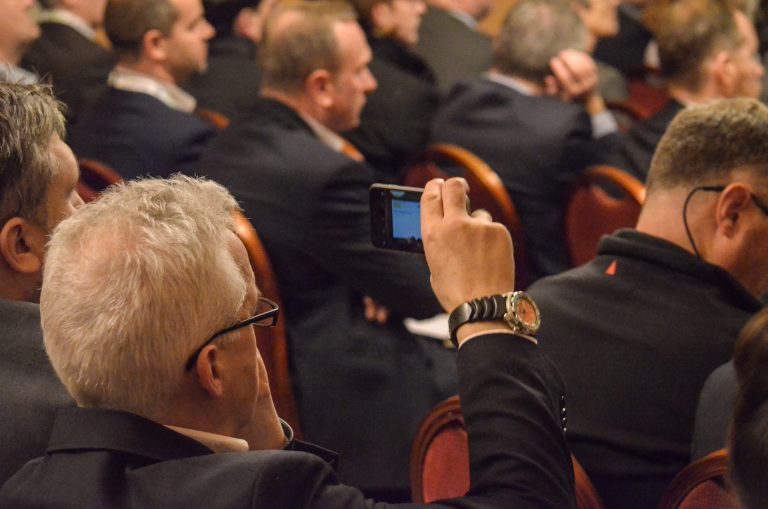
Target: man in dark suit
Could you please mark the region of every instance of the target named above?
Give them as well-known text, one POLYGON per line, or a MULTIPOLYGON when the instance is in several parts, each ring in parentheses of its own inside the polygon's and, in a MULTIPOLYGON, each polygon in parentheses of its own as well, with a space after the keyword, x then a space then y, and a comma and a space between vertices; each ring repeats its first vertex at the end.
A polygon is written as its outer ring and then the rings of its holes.
MULTIPOLYGON (((170 181, 144 179, 110 191, 63 223, 51 240, 41 302, 46 347, 54 367, 81 407, 59 413, 46 456, 28 464, 0 490, 0 506, 18 508, 121 507, 208 508, 382 508, 393 506, 366 500, 358 489, 342 485, 317 449, 291 440, 276 416, 252 324, 270 325, 279 309, 260 298, 244 247, 232 231, 231 210, 238 207, 233 197, 217 184, 179 176, 170 181), (89 313, 81 313, 84 301, 89 313)), ((460 395, 472 453, 470 491, 449 503, 406 507, 575 509, 570 456, 564 437, 563 384, 550 362, 540 354, 535 339, 517 328, 522 322, 484 315, 458 322, 453 334, 459 346, 460 395)), ((503 226, 466 213, 466 182, 456 179, 429 183, 421 201, 425 247, 436 294, 447 310, 472 306, 472 299, 508 294, 515 288, 511 238, 503 226)), ((322 386, 337 374, 331 371, 313 381, 322 386)), ((365 462, 379 462, 379 457, 364 457, 365 462)), ((343 410, 329 406, 327 414, 343 410)))
POLYGON ((647 180, 647 195, 636 229, 621 230, 601 241, 596 259, 583 266, 538 282, 529 289, 546 319, 539 334, 543 348, 558 366, 568 384, 569 410, 568 436, 570 445, 597 488, 607 508, 650 509, 658 506, 659 498, 675 474, 688 463, 697 397, 708 375, 731 356, 737 335, 749 318, 763 306, 756 297, 768 291, 768 262, 763 255, 768 243, 768 108, 753 99, 730 99, 688 108, 676 117, 659 144, 647 180))
POLYGON ((402 317, 426 318, 441 311, 430 290, 427 267, 419 256, 374 248, 371 242, 368 188, 373 182, 371 168, 355 159, 346 142, 335 133, 357 126, 366 96, 377 85, 367 66, 372 54, 349 6, 307 2, 281 11, 268 25, 260 48, 263 67, 262 100, 215 140, 201 160, 200 171, 227 186, 242 204, 267 248, 284 301, 291 357, 304 437, 341 453, 340 476, 343 481, 392 499, 407 496, 409 444, 420 420, 429 408, 455 391, 452 352, 435 341, 414 338, 402 325, 402 317), (363 300, 366 295, 389 309, 392 316, 386 325, 366 321, 363 300))
POLYGON ((421 18, 426 9, 424 0, 352 0, 352 4, 357 12, 360 23, 364 29, 373 54, 370 69, 378 83, 377 89, 372 92, 362 112, 359 126, 343 135, 365 156, 367 162, 375 169, 377 181, 398 183, 403 169, 411 157, 422 151, 427 143, 430 122, 438 106, 440 98, 432 71, 423 59, 413 52, 412 48, 418 41, 421 18))
POLYGON ((204 17, 201 0, 108 0, 105 19, 105 26, 118 58, 118 64, 109 77, 109 86, 106 92, 86 110, 71 133, 71 144, 78 157, 96 159, 109 165, 125 178, 132 178, 143 174, 168 175, 177 171, 193 172, 203 147, 217 132, 213 125, 193 115, 196 105, 195 99, 177 86, 195 74, 206 70, 208 41, 215 33, 204 17))
POLYGON ((573 178, 586 168, 598 146, 607 139, 595 140, 596 136, 614 140, 615 125, 596 89, 597 80, 594 63, 585 53, 578 51, 586 43, 584 27, 575 13, 566 5, 546 0, 526 0, 518 3, 509 13, 495 47, 494 68, 487 76, 458 83, 432 123, 432 141, 454 143, 475 153, 497 173, 509 191, 521 220, 526 251, 530 254, 532 279, 565 271, 570 265, 563 243, 564 235, 562 221, 567 194, 573 178), (578 100, 563 100, 573 96, 569 80, 588 85, 578 100), (573 79, 571 70, 585 68, 591 73, 580 79, 573 79), (560 91, 562 97, 551 97, 560 91))
POLYGON ((754 57, 758 50, 758 40, 753 25, 744 13, 734 9, 725 0, 688 0, 684 2, 658 3, 649 14, 659 50, 662 76, 666 79, 671 100, 661 111, 635 125, 623 140, 620 151, 609 162, 634 174, 641 180, 645 179, 656 147, 670 122, 685 106, 704 103, 721 97, 760 97, 764 70, 759 60, 754 57))
POLYGON ((433 0, 428 3, 428 8, 421 21, 418 36, 418 41, 414 48, 414 52, 422 57, 434 73, 438 88, 442 96, 447 96, 454 84, 461 79, 478 76, 490 69, 492 51, 491 38, 477 30, 477 23, 487 16, 494 3, 490 0, 433 0))
POLYGON ((258 98, 261 75, 257 61, 257 44, 261 37, 262 26, 275 0, 204 0, 206 18, 216 30, 216 35, 210 42, 208 66, 205 72, 192 77, 183 87, 198 100, 201 107, 213 110, 231 119, 247 110, 258 98))
POLYGON ((71 399, 54 374, 43 349, 38 302, 45 243, 54 226, 82 203, 75 191, 78 171, 72 152, 62 140, 64 136, 64 119, 48 87, 0 83, 0 342, 5 353, 0 360, 0 445, 0 485, 27 461, 44 453, 55 411, 71 403, 71 399))
POLYGON ((50 8, 41 13, 40 20, 42 35, 25 53, 22 65, 48 80, 52 83, 57 97, 67 105, 65 115, 70 125, 74 124, 85 106, 93 101, 106 88, 107 77, 115 62, 113 54, 96 42, 97 32, 103 25, 106 0, 50 0, 46 5, 50 8))

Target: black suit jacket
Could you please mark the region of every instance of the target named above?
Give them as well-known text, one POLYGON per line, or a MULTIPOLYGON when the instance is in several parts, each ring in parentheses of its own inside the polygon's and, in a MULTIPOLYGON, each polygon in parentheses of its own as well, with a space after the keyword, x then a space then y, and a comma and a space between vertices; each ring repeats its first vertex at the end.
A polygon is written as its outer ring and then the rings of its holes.
POLYGON ((410 158, 424 149, 428 140, 429 125, 439 103, 439 96, 432 73, 422 59, 390 38, 368 38, 374 56, 369 67, 378 83, 377 89, 369 95, 362 113, 359 127, 343 135, 360 150, 376 172, 376 177, 379 181, 398 182, 403 168, 410 158))
POLYGON ((194 77, 183 87, 198 100, 198 106, 220 112, 231 119, 245 112, 258 100, 261 78, 261 74, 257 62, 257 47, 251 40, 230 35, 216 37, 210 41, 208 64, 206 72, 194 77))
POLYGON ((127 179, 147 174, 160 177, 166 177, 177 171, 193 173, 204 146, 216 133, 215 127, 193 115, 172 109, 150 95, 120 90, 109 87, 103 95, 84 112, 80 121, 69 133, 69 144, 78 157, 96 159, 109 165, 127 179))
POLYGON ((567 381, 569 401, 568 437, 571 447, 599 491, 607 509, 653 509, 674 475, 688 463, 696 404, 701 387, 712 370, 729 359, 741 327, 762 305, 722 268, 704 262, 670 242, 632 230, 621 230, 601 241, 595 261, 537 283, 528 290, 539 305, 543 319, 538 335, 542 349, 550 356, 567 381))
POLYGON ((526 248, 531 262, 531 275, 534 280, 543 276, 561 272, 569 267, 569 259, 564 246, 563 215, 566 198, 574 177, 583 171, 595 148, 591 135, 590 119, 582 107, 552 98, 525 95, 505 85, 486 79, 476 79, 459 82, 433 120, 431 141, 457 144, 473 152, 486 162, 499 176, 507 188, 520 216, 526 248))
POLYGON ((386 489, 406 488, 409 443, 421 417, 433 405, 456 390, 453 382, 443 386, 435 382, 445 368, 450 373, 452 353, 431 341, 418 340, 406 332, 401 323, 402 316, 428 317, 440 311, 429 285, 427 268, 423 256, 374 248, 370 240, 369 185, 373 182, 370 168, 325 146, 294 111, 276 101, 263 100, 220 135, 201 160, 200 171, 225 185, 243 205, 265 245, 276 273, 283 300, 303 430, 307 439, 340 452, 340 476, 345 482, 367 488, 386 489), (394 314, 385 326, 364 320, 362 295, 370 295, 394 314))
POLYGON ((65 115, 70 124, 76 123, 82 111, 106 89, 108 75, 115 63, 113 54, 85 37, 74 29, 61 23, 49 22, 41 24, 42 35, 25 53, 22 66, 36 72, 44 79, 51 78, 56 96, 68 106, 65 115))
MULTIPOLYGON (((204 446, 167 428, 137 416, 108 410, 76 409, 60 414, 45 457, 30 463, 0 490, 0 508, 110 508, 303 509, 379 508, 394 507, 364 499, 359 490, 339 484, 330 466, 318 457, 301 452, 273 451, 211 454, 204 446)), ((560 425, 562 382, 550 363, 532 343, 504 334, 478 337, 463 345, 459 354, 462 408, 469 429, 471 485, 468 497, 428 507, 476 509, 562 509, 575 508, 570 458, 560 425)), ((427 507, 420 505, 404 504, 398 507, 427 507)), ((372 457, 365 460, 375 463, 379 458, 372 457)))
POLYGON ((674 118, 685 106, 674 100, 670 100, 664 108, 652 116, 636 123, 623 139, 616 159, 607 161, 633 174, 641 181, 645 181, 656 148, 667 128, 674 118))
POLYGON ((491 68, 492 46, 490 37, 471 28, 447 11, 429 6, 421 21, 418 44, 414 48, 414 52, 422 57, 434 73, 440 93, 445 97, 456 82, 462 79, 478 76, 491 68))
POLYGON ((704 384, 698 401, 691 450, 691 462, 699 459, 714 451, 726 447, 728 428, 733 418, 738 388, 733 362, 729 361, 713 371, 704 384))
POLYGON ((28 461, 43 454, 50 434, 56 412, 63 407, 75 404, 55 374, 45 353, 40 325, 39 308, 37 304, 0 300, 0 340, 3 346, 3 355, 0 359, 0 452, 0 485, 4 482, 28 461))

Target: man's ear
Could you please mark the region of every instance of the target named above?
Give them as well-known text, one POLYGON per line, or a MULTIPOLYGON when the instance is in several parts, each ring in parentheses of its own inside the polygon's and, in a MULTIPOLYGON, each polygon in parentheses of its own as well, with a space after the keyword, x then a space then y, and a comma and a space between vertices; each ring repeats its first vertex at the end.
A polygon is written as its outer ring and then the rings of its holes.
POLYGON ((733 238, 743 226, 743 214, 746 208, 750 206, 751 194, 751 190, 746 186, 742 184, 731 184, 719 196, 716 206, 716 221, 719 229, 727 238, 733 238))
POLYGON ((142 38, 142 54, 153 61, 163 61, 166 59, 165 36, 158 29, 153 29, 146 32, 142 38))
POLYGON ((222 367, 219 356, 219 350, 216 345, 210 344, 205 346, 198 356, 195 366, 198 382, 200 387, 213 398, 217 398, 222 396, 224 392, 223 382, 221 376, 222 367))
POLYGON ((305 80, 305 92, 312 102, 320 106, 325 109, 329 108, 333 106, 333 97, 331 93, 334 86, 333 77, 329 71, 324 69, 315 69, 305 80))
POLYGON ((714 56, 707 65, 710 66, 712 75, 715 81, 719 95, 723 97, 731 97, 736 87, 737 71, 732 56, 728 51, 720 50, 714 56))
POLYGON ((42 269, 45 244, 47 240, 45 232, 39 227, 21 217, 14 217, 5 222, 0 231, 0 253, 14 272, 30 275, 39 273, 42 269))

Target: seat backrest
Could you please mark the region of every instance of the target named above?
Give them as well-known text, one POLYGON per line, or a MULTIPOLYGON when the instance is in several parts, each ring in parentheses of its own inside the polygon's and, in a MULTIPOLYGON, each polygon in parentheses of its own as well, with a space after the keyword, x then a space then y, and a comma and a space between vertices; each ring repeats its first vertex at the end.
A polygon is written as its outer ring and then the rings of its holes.
POLYGON ((276 277, 265 248, 253 226, 242 212, 233 212, 235 232, 245 246, 255 276, 256 282, 261 294, 275 301, 281 308, 275 328, 259 328, 257 337, 258 347, 266 367, 272 396, 279 416, 287 421, 292 427, 297 438, 301 438, 301 426, 291 380, 288 345, 283 304, 281 298, 276 277))
POLYGON ((690 464, 677 474, 668 487, 661 499, 659 509, 738 509, 739 505, 736 495, 732 490, 727 478, 728 464, 728 455, 725 448, 710 454, 690 464))
POLYGON ((645 189, 643 184, 633 177, 620 169, 608 166, 596 166, 585 171, 574 185, 566 208, 564 222, 566 239, 572 266, 579 266, 591 260, 596 256, 598 244, 602 236, 623 227, 632 227, 636 224, 645 196, 645 189))
POLYGON ((78 159, 80 175, 77 185, 77 191, 81 198, 86 202, 92 201, 98 197, 98 194, 111 185, 124 181, 122 176, 116 171, 104 163, 93 159, 78 159))
POLYGON ((483 208, 491 214, 493 220, 506 226, 512 237, 515 249, 516 273, 516 287, 523 289, 530 283, 530 279, 525 248, 520 221, 514 205, 501 179, 482 159, 464 148, 450 144, 432 144, 410 162, 404 173, 403 184, 422 188, 431 178, 447 178, 448 173, 444 168, 458 168, 459 174, 467 180, 470 188, 469 198, 473 209, 483 208))
POLYGON ((195 115, 199 118, 211 124, 220 130, 226 129, 230 123, 230 119, 225 115, 214 110, 200 107, 199 107, 194 110, 195 115))
MULTIPOLYGON (((469 490, 470 484, 468 438, 458 396, 452 396, 431 409, 420 425, 412 445, 410 461, 411 494, 413 503, 427 503, 437 500, 463 496, 469 490)), ((571 456, 576 486, 577 509, 603 509, 603 505, 593 485, 576 458, 571 456)))

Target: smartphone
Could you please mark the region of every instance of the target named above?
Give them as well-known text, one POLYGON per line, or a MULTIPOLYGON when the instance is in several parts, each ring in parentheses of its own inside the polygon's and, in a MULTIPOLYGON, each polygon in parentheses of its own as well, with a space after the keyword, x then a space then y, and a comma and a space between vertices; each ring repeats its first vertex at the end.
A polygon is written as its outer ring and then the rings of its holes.
POLYGON ((423 252, 420 217, 420 200, 424 189, 411 187, 383 184, 374 184, 369 188, 371 217, 371 235, 373 244, 378 247, 413 252, 423 252))

